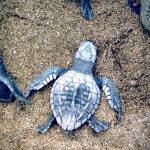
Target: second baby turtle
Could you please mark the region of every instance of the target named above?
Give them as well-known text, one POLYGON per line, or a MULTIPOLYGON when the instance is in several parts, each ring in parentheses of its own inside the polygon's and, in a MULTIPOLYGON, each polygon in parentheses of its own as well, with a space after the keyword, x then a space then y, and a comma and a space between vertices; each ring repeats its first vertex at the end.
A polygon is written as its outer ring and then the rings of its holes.
POLYGON ((146 32, 146 33, 150 34, 150 0, 138 0, 138 2, 135 1, 137 0, 128 0, 128 4, 135 13, 140 15, 140 21, 143 27, 146 32))
POLYGON ((7 71, 3 63, 3 61, 0 55, 0 102, 11 102, 13 101, 15 97, 16 97, 19 101, 27 103, 31 102, 27 100, 25 96, 24 96, 22 92, 17 85, 14 80, 11 79, 10 76, 7 71))

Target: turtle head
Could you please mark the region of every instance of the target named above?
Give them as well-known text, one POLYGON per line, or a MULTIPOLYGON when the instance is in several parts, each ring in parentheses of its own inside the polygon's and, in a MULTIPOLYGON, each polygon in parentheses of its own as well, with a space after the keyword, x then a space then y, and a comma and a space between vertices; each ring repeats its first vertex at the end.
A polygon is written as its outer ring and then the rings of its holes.
POLYGON ((95 66, 96 56, 96 48, 97 50, 96 46, 94 46, 93 42, 89 41, 86 41, 81 43, 79 48, 75 56, 74 63, 73 63, 71 68, 76 71, 79 72, 89 74, 91 74, 93 70, 94 64, 95 66))
POLYGON ((75 59, 81 59, 83 61, 89 62, 93 64, 95 63, 96 57, 96 52, 97 48, 94 46, 93 42, 89 41, 86 41, 81 43, 79 48, 75 56, 75 59))

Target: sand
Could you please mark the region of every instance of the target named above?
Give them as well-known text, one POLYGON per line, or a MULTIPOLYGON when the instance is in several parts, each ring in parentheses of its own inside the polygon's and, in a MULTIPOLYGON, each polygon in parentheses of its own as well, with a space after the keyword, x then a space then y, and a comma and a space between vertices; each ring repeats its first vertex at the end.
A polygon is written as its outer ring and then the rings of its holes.
POLYGON ((58 65, 67 68, 71 63, 75 53, 81 42, 85 40, 91 40, 95 41, 98 48, 97 62, 95 74, 107 76, 113 79, 119 91, 123 109, 122 121, 116 126, 114 125, 115 121, 114 113, 109 106, 103 93, 101 104, 96 112, 96 116, 102 120, 110 121, 111 125, 108 131, 96 135, 92 133, 91 129, 86 123, 83 127, 76 131, 74 137, 68 137, 64 132, 62 128, 57 125, 54 126, 45 134, 40 135, 35 132, 36 127, 46 120, 51 109, 49 107, 49 103, 50 85, 38 92, 34 92, 30 98, 32 101, 32 105, 27 105, 25 109, 21 110, 17 108, 18 102, 7 104, 0 104, 0 150, 148 150, 150 146, 150 72, 150 39, 148 35, 144 34, 141 26, 139 22, 139 17, 130 11, 125 0, 121 1, 113 0, 93 0, 92 3, 95 17, 90 21, 86 21, 82 16, 79 5, 73 1, 65 0, 0 0, 0 46, 2 50, 5 64, 12 76, 20 86, 24 92, 31 80, 49 66, 58 65))

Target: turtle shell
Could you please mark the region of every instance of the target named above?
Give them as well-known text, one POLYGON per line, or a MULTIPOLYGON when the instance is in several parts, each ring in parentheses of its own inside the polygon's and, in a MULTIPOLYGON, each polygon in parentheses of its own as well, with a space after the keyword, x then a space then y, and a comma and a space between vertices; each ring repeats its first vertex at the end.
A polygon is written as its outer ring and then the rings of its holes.
POLYGON ((54 115, 56 119, 58 124, 65 130, 73 130, 78 128, 79 127, 89 119, 94 113, 98 106, 100 98, 100 92, 98 87, 94 79, 91 75, 87 75, 73 71, 68 71, 68 72, 64 74, 64 75, 57 79, 52 88, 51 94, 50 98, 51 98, 50 104, 54 115))

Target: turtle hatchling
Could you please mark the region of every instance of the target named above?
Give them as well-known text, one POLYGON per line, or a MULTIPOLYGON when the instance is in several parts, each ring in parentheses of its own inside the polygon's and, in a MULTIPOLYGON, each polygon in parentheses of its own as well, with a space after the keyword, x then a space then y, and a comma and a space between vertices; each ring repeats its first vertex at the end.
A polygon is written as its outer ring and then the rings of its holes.
POLYGON ((128 4, 134 12, 135 12, 140 15, 140 21, 144 29, 145 32, 146 30, 145 34, 146 33, 150 34, 150 0, 138 0, 139 1, 138 3, 136 2, 137 0, 132 0, 128 0, 128 4))
POLYGON ((3 63, 3 61, 1 57, 0 58, 0 102, 13 102, 13 101, 15 97, 20 101, 27 103, 31 102, 29 101, 28 101, 19 88, 16 84, 10 77, 8 74, 8 72, 7 72, 3 63))
POLYGON ((98 133, 99 132, 107 130, 109 126, 109 123, 105 121, 101 121, 97 119, 94 114, 100 102, 100 90, 103 90, 107 98, 107 100, 111 108, 115 111, 116 115, 116 124, 121 120, 121 105, 119 97, 115 86, 111 79, 103 76, 94 76, 93 72, 93 68, 95 64, 97 49, 91 41, 82 42, 75 56, 73 64, 67 69, 57 66, 51 67, 47 69, 40 75, 35 78, 28 86, 26 96, 28 97, 32 90, 38 90, 42 88, 50 82, 54 81, 51 92, 50 97, 50 104, 52 112, 50 114, 47 121, 35 130, 39 133, 44 133, 50 128, 53 123, 56 123, 62 127, 65 131, 69 133, 78 128, 85 123, 88 123, 92 130, 98 133))

